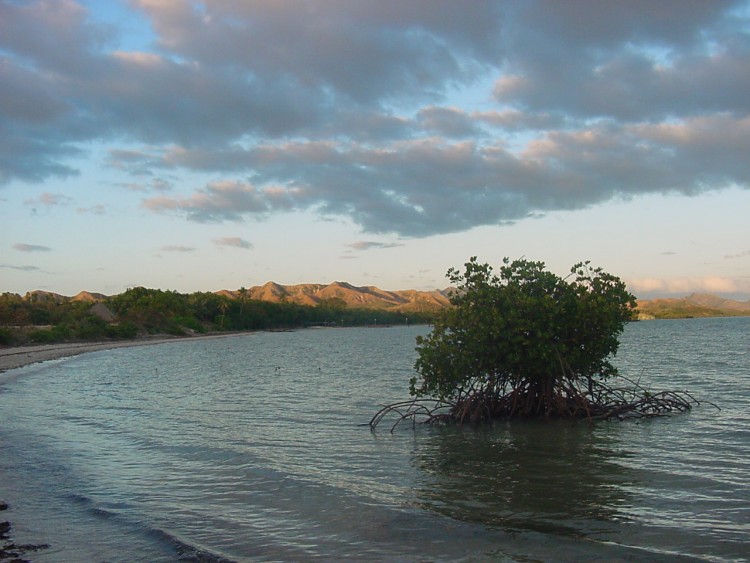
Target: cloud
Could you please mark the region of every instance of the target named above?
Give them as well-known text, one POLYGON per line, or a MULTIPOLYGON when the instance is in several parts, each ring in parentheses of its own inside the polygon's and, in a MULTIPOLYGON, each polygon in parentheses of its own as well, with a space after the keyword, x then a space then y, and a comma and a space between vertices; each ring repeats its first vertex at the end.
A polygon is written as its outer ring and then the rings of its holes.
POLYGON ((30 265, 23 266, 4 264, 0 264, 0 268, 17 270, 22 271, 39 271, 39 268, 35 266, 28 266, 30 265))
POLYGON ((628 289, 636 294, 679 294, 702 293, 737 294, 750 292, 750 284, 745 280, 714 276, 701 277, 669 278, 664 279, 654 278, 643 278, 627 280, 628 289))
POLYGON ((728 254, 723 257, 726 259, 735 259, 739 258, 750 257, 750 250, 745 251, 733 254, 728 254))
POLYGON ((23 202, 27 205, 34 206, 52 207, 69 205, 74 200, 66 195, 46 192, 35 198, 28 199, 23 202))
POLYGON ((151 191, 156 192, 166 192, 172 190, 174 186, 173 182, 160 178, 154 178, 149 181, 141 183, 137 182, 130 182, 121 184, 121 186, 131 191, 138 192, 147 192, 151 191))
MULTIPOLYGON (((556 210, 582 209, 611 200, 653 193, 695 194, 731 187, 750 188, 750 37, 747 33, 747 0, 674 0, 621 2, 534 0, 499 2, 334 1, 314 0, 305 3, 135 0, 129 6, 149 21, 155 42, 150 51, 125 50, 118 45, 118 29, 94 21, 83 5, 75 1, 18 3, 0 0, 0 182, 34 182, 77 174, 75 163, 93 142, 106 144, 106 165, 138 178, 127 187, 160 195, 143 199, 144 208, 202 222, 237 221, 305 209, 326 217, 344 215, 368 232, 418 237, 510 222, 556 210), (198 171, 213 178, 201 187, 180 180, 198 171)), ((33 205, 58 205, 71 200, 27 200, 33 205)))
POLYGON ((469 72, 479 72, 476 62, 494 59, 501 24, 497 7, 492 3, 481 3, 468 10, 450 0, 434 1, 426 11, 418 2, 310 2, 305 4, 273 3, 258 0, 239 3, 204 2, 199 11, 187 2, 160 3, 141 1, 136 3, 149 17, 159 37, 162 49, 208 66, 229 65, 258 79, 266 86, 285 83, 308 94, 315 105, 332 96, 342 101, 351 100, 359 104, 378 103, 392 98, 394 92, 401 96, 423 96, 425 92, 444 90, 446 75, 454 80, 466 79, 469 72))
POLYGON ((185 214, 192 220, 200 222, 215 222, 229 220, 238 221, 246 214, 262 216, 272 211, 284 210, 288 211, 293 209, 292 201, 293 191, 276 189, 272 187, 261 189, 249 184, 238 182, 216 182, 209 185, 202 191, 188 198, 179 198, 157 197, 144 200, 143 206, 148 209, 159 212, 173 211, 185 214))
POLYGON ((346 245, 357 251, 364 251, 372 249, 376 249, 393 248, 403 246, 403 244, 399 243, 385 243, 373 241, 359 241, 346 245))
POLYGON ((196 248, 187 246, 177 245, 167 245, 161 247, 160 250, 165 252, 178 253, 187 253, 194 252, 196 248))
POLYGON ((224 246, 240 248, 245 249, 250 249, 254 246, 251 243, 239 237, 223 237, 218 239, 214 239, 214 243, 219 246, 224 246))
POLYGON ((417 121, 422 128, 427 131, 436 133, 442 136, 457 138, 475 137, 481 134, 479 123, 469 114, 457 108, 451 108, 432 106, 421 109, 417 115, 417 121))
POLYGON ((149 199, 144 206, 155 211, 182 213, 196 221, 223 221, 299 209, 314 209, 323 214, 349 215, 368 232, 419 236, 460 231, 477 225, 498 224, 557 209, 580 209, 618 197, 665 192, 690 195, 737 184, 750 186, 750 162, 743 156, 750 151, 750 119, 734 120, 720 116, 687 121, 673 128, 650 125, 627 126, 605 123, 574 131, 550 131, 518 150, 502 145, 432 138, 395 142, 387 146, 371 147, 354 144, 288 143, 282 146, 264 145, 250 149, 178 151, 165 154, 164 161, 189 169, 208 170, 229 166, 235 171, 253 173, 253 184, 230 182, 214 183, 188 197, 149 199))
POLYGON ((737 70, 748 67, 748 36, 742 30, 742 16, 733 16, 732 7, 744 9, 741 2, 719 1, 708 3, 698 0, 651 3, 639 1, 613 6, 591 0, 574 3, 535 2, 523 9, 514 9, 512 18, 516 26, 507 36, 508 61, 505 73, 497 81, 494 95, 499 102, 523 107, 528 111, 558 112, 583 118, 607 117, 622 120, 662 120, 674 117, 726 111, 743 116, 750 108, 750 102, 745 94, 750 86, 750 75, 737 70))
POLYGON ((18 243, 13 245, 13 249, 23 252, 48 252, 52 250, 50 247, 39 245, 23 243, 18 243))
POLYGON ((77 208, 76 210, 79 214, 83 214, 102 215, 106 214, 106 209, 104 205, 100 204, 95 205, 88 208, 77 208))

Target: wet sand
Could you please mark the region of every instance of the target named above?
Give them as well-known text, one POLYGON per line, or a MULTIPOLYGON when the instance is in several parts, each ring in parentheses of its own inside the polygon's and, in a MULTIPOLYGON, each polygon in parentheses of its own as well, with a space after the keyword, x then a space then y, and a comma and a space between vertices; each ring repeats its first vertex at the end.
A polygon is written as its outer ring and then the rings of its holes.
POLYGON ((241 334, 233 332, 215 334, 181 337, 157 336, 121 341, 96 342, 60 343, 44 345, 35 345, 11 347, 0 347, 0 373, 13 369, 36 363, 73 356, 89 352, 126 347, 152 345, 178 341, 204 339, 219 338, 241 334))

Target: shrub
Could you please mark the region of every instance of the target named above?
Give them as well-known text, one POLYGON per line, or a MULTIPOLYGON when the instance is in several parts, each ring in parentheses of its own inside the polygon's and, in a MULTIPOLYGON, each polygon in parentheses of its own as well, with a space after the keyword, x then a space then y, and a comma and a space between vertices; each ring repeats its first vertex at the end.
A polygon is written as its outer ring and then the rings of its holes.
POLYGON ((635 300, 620 279, 586 263, 576 264, 571 270, 572 279, 560 277, 546 270, 543 262, 505 259, 497 276, 488 264, 480 264, 473 257, 465 266, 465 272, 449 269, 448 276, 457 288, 452 300, 452 307, 437 319, 431 334, 417 339, 418 358, 415 366, 421 378, 412 378, 410 390, 415 397, 432 396, 454 404, 453 415, 459 419, 479 420, 496 417, 521 415, 568 416, 590 412, 590 397, 583 391, 591 391, 594 379, 604 380, 618 373, 610 360, 616 353, 624 324, 630 319, 635 300))

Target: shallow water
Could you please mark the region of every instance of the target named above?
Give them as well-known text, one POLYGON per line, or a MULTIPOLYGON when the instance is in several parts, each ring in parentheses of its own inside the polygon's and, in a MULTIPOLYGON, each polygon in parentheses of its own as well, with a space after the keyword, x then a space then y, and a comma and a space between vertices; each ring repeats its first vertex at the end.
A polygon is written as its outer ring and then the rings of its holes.
POLYGON ((485 561, 653 559, 747 560, 750 541, 750 387, 749 375, 750 318, 644 322, 627 325, 616 363, 625 375, 655 388, 687 389, 699 398, 722 405, 720 411, 706 403, 685 415, 650 421, 589 425, 554 422, 515 422, 482 429, 417 427, 371 433, 366 424, 380 405, 406 398, 415 355, 414 340, 426 327, 310 330, 284 333, 257 333, 220 339, 111 350, 25 368, 0 376, 0 497, 9 500, 16 543, 48 543, 52 547, 29 556, 38 561, 228 560, 245 561, 331 560, 414 561, 485 561))

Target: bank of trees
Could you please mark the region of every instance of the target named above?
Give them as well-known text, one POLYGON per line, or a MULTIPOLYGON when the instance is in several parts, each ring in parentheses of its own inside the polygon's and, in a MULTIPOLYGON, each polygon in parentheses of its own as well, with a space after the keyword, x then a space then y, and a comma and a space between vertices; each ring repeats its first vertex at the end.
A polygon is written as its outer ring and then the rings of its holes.
POLYGON ((137 333, 136 327, 126 323, 111 324, 91 312, 91 303, 81 301, 61 300, 46 296, 29 295, 25 297, 11 293, 2 293, 0 297, 0 344, 5 345, 22 344, 30 342, 45 343, 78 340, 87 340, 109 338, 118 339, 135 337, 137 333))
MULTIPOLYGON (((351 308, 341 299, 328 299, 315 306, 305 306, 292 303, 274 303, 248 299, 246 291, 238 291, 237 297, 207 292, 185 293, 137 287, 115 296, 109 297, 103 302, 116 316, 115 322, 108 322, 92 312, 90 302, 31 295, 24 297, 10 293, 0 294, 0 344, 17 344, 29 341, 38 342, 134 338, 140 335, 155 334, 185 335, 193 333, 294 328, 310 326, 361 326, 379 324, 404 324, 407 318, 401 312, 351 308)), ((433 318, 430 313, 410 313, 409 321, 413 323, 428 322, 433 318)))

